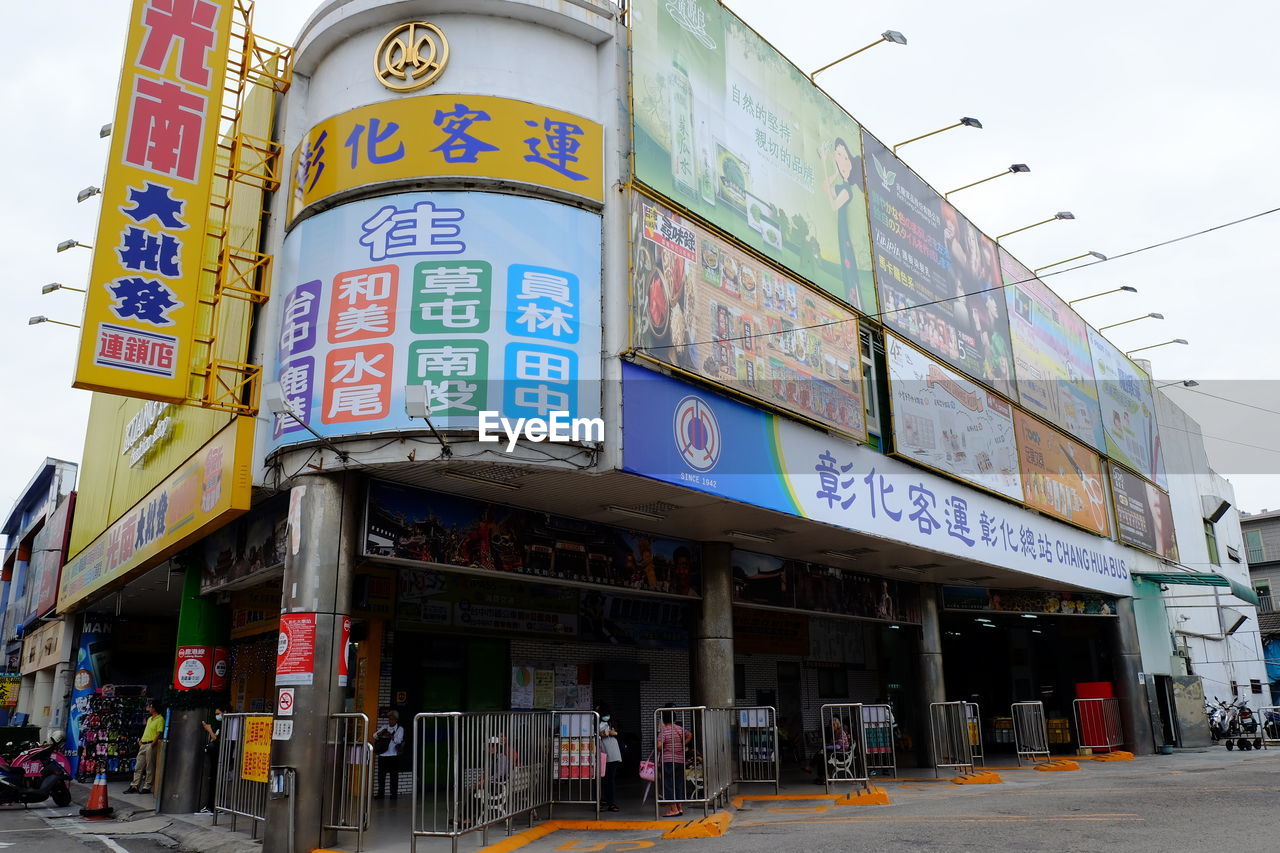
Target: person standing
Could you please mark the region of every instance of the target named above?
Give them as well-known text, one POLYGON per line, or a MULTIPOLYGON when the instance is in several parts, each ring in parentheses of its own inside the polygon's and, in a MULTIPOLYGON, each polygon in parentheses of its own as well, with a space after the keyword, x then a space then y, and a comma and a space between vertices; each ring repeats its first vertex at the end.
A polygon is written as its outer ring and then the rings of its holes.
POLYGON ((123 792, 127 794, 137 793, 151 794, 154 781, 156 756, 155 751, 164 733, 164 718, 154 701, 148 700, 146 708, 149 715, 139 742, 134 774, 130 786, 123 792))
POLYGON ((386 792, 386 781, 390 776, 390 799, 398 799, 400 760, 405 733, 403 728, 399 723, 399 715, 395 709, 387 712, 387 724, 378 730, 375 736, 375 742, 382 741, 386 743, 385 749, 378 755, 378 789, 374 799, 383 799, 386 792))
POLYGON ((655 747, 661 772, 664 799, 668 802, 668 808, 663 817, 671 817, 683 814, 683 810, 679 801, 685 797, 685 779, 686 749, 693 735, 675 722, 675 712, 664 710, 662 714, 662 725, 657 735, 655 747))
POLYGON ((611 724, 611 716, 607 706, 602 705, 597 708, 600 718, 598 733, 600 748, 605 757, 605 769, 602 781, 601 799, 603 808, 612 812, 620 811, 616 801, 616 781, 622 766, 622 754, 617 737, 618 733, 611 724))
POLYGON ((223 709, 219 707, 215 711, 213 723, 203 721, 202 725, 207 737, 207 741, 204 746, 205 774, 205 780, 207 787, 205 806, 201 809, 200 814, 212 814, 214 810, 217 788, 217 771, 220 748, 220 736, 222 724, 223 709))

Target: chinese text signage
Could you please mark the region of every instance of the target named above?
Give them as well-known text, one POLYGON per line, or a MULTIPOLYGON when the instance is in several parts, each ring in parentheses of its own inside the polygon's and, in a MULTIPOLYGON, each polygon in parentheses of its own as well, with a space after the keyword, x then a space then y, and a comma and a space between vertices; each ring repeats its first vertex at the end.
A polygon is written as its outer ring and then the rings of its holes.
POLYGON ((187 398, 192 345, 204 256, 204 244, 233 2, 228 0, 134 0, 86 303, 74 387, 177 402, 187 398))
POLYGON ((290 220, 306 206, 335 193, 380 182, 438 176, 481 177, 514 181, 565 191, 599 201, 603 199, 602 126, 572 114, 516 100, 483 95, 426 95, 392 100, 351 110, 317 124, 307 133, 294 154, 290 220))
POLYGON ((270 757, 273 722, 272 716, 243 716, 243 731, 242 757, 240 774, 242 780, 254 782, 267 782, 270 768, 270 757))
POLYGON ((632 4, 633 102, 636 178, 867 314, 876 311, 863 181, 859 125, 770 45, 715 0, 671 0, 632 4))
POLYGON ((273 432, 274 447, 312 436, 301 423, 325 437, 423 427, 405 413, 405 385, 424 385, 429 414, 437 428, 475 429, 481 411, 498 411, 508 417, 545 417, 555 410, 574 416, 598 416, 600 364, 600 216, 563 205, 520 197, 480 193, 414 193, 386 196, 343 205, 303 221, 286 238, 280 261, 274 374, 296 417, 277 414, 273 432))
POLYGON ((1132 595, 1131 573, 1155 566, 1153 557, 1045 517, 994 496, 968 489, 862 446, 715 395, 633 365, 623 365, 624 469, 641 475, 870 536, 1115 595, 1132 595), (702 456, 690 456, 681 442, 681 413, 689 410, 691 398, 697 401, 697 425, 687 431, 701 433, 712 422, 721 439, 713 463, 707 466, 702 456))
POLYGON ((639 237, 633 244, 633 301, 635 345, 646 355, 859 438, 866 438, 857 315, 834 300, 779 274, 727 242, 660 205, 636 195, 633 214, 639 237))
POLYGON ((1019 410, 1015 410, 1014 417, 1017 434, 1019 462, 1023 483, 1024 502, 1029 506, 1104 536, 1110 534, 1102 460, 1098 455, 1079 442, 1019 410))

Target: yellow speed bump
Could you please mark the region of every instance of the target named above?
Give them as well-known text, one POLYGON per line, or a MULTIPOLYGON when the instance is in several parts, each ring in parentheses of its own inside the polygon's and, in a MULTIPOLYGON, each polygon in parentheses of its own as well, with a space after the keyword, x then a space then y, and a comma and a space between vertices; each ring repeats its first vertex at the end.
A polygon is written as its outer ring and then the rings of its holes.
POLYGON ((999 774, 986 770, 962 774, 950 780, 954 784, 963 785, 986 784, 1000 784, 1004 781, 999 774))
POLYGON ((1134 756, 1132 752, 1124 751, 1114 751, 1101 754, 1096 754, 1090 757, 1092 761, 1130 761, 1134 760, 1134 756))
POLYGON ((727 833, 732 817, 730 813, 721 812, 712 815, 684 823, 672 828, 663 834, 663 839, 684 839, 721 837, 727 833))
POLYGON ((835 805, 840 806, 875 805, 890 805, 890 800, 887 792, 884 788, 877 786, 869 786, 868 788, 843 795, 835 800, 835 805))
POLYGON ((1035 769, 1039 771, 1049 772, 1062 771, 1080 771, 1080 765, 1074 760, 1059 759, 1052 760, 1035 765, 1035 769))

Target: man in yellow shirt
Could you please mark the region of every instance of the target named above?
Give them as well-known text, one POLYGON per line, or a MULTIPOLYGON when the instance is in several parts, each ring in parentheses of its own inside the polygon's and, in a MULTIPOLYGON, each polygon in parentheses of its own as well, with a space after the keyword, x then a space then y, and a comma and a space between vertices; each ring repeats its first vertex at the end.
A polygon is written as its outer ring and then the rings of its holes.
POLYGON ((129 794, 136 793, 151 794, 154 780, 155 764, 155 751, 164 731, 164 719, 154 702, 148 701, 146 708, 149 714, 143 733, 140 739, 134 774, 130 786, 123 792, 129 794))

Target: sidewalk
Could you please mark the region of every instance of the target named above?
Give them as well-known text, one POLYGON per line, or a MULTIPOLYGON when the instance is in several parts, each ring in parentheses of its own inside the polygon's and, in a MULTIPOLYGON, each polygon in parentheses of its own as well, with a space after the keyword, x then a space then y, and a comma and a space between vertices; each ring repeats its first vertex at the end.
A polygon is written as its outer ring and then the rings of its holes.
MULTIPOLYGON (((124 794, 127 782, 108 784, 109 805, 115 809, 114 820, 84 821, 80 833, 90 835, 122 836, 151 834, 164 836, 174 842, 179 849, 196 853, 262 853, 261 841, 253 839, 248 831, 248 820, 241 818, 239 824, 240 831, 232 831, 230 817, 221 815, 217 827, 212 824, 213 816, 200 814, 160 815, 155 813, 156 799, 154 795, 124 794)), ((88 801, 92 785, 72 782, 70 786, 74 804, 66 810, 73 814, 88 801)))

